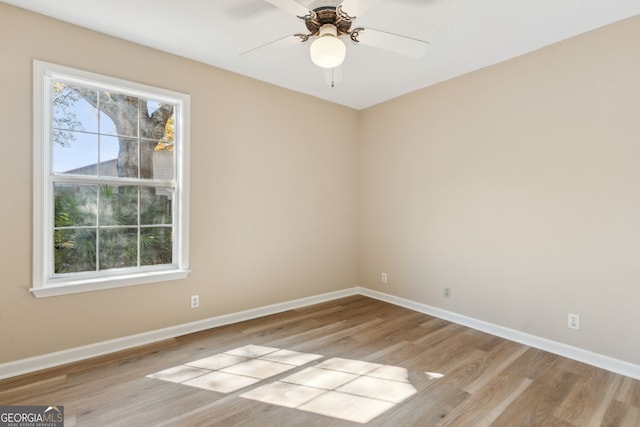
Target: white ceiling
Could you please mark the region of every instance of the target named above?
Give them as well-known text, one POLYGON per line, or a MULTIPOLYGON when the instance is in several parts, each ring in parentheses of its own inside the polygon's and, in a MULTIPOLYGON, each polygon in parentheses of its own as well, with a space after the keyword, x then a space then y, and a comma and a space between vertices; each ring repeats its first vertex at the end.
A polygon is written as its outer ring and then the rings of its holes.
MULTIPOLYGON (((293 37, 275 44, 240 55, 241 53, 298 32, 305 32, 304 22, 262 0, 3 0, 8 3, 71 23, 218 67, 353 108, 362 109, 384 101, 531 51, 625 18, 640 14, 640 0, 385 0, 371 7, 354 21, 356 25, 430 41, 429 51, 422 59, 416 59, 347 41, 347 57, 342 67, 342 81, 333 88, 326 84, 323 70, 312 64, 308 52, 309 43, 303 44, 293 37)), ((345 11, 349 2, 364 4, 369 0, 346 0, 345 11)), ((312 0, 299 0, 306 7, 312 0)))

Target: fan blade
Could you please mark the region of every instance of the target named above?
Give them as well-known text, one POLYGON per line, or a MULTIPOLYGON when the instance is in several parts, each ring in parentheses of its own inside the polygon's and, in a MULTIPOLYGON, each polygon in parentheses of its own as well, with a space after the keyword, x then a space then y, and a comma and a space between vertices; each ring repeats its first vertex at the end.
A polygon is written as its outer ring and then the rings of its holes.
POLYGON ((267 2, 277 7, 286 12, 299 17, 307 15, 309 12, 309 10, 296 1, 292 0, 264 0, 267 2))
POLYGON ((245 55, 264 48, 279 47, 279 48, 292 46, 301 43, 301 39, 295 36, 291 35, 286 36, 269 42, 239 53, 239 56, 245 55))
POLYGON ((327 85, 333 88, 337 84, 342 81, 342 68, 343 67, 339 66, 334 68, 328 69, 323 69, 325 77, 325 81, 327 85))
POLYGON ((383 31, 366 28, 360 30, 357 36, 357 40, 363 44, 408 56, 416 58, 422 58, 426 53, 431 43, 425 41, 396 34, 383 31))
POLYGON ((358 17, 364 14, 368 10, 382 2, 384 0, 344 0, 342 3, 343 10, 351 16, 358 17))

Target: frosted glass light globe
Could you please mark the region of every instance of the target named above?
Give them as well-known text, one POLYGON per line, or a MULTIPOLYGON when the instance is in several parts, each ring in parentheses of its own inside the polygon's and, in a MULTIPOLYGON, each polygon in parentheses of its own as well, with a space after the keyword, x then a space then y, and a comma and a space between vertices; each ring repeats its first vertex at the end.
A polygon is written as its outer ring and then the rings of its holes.
POLYGON ((316 65, 323 68, 334 68, 342 64, 346 55, 346 46, 337 36, 337 32, 335 26, 328 24, 320 28, 320 36, 310 45, 310 55, 313 62, 316 65))

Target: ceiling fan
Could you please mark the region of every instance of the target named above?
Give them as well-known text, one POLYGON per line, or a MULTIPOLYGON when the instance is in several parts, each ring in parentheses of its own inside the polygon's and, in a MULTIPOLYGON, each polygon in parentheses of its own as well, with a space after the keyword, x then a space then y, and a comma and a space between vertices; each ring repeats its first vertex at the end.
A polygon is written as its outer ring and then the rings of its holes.
POLYGON ((310 48, 311 59, 314 64, 326 70, 331 70, 331 86, 334 82, 333 71, 343 63, 346 55, 346 47, 341 38, 348 38, 355 44, 364 44, 415 58, 421 58, 426 52, 430 43, 425 41, 388 32, 368 28, 352 26, 357 16, 351 16, 347 11, 359 14, 383 0, 314 0, 306 7, 294 0, 264 0, 267 2, 295 16, 304 21, 308 33, 297 33, 292 37, 298 37, 303 43, 313 39, 310 48))

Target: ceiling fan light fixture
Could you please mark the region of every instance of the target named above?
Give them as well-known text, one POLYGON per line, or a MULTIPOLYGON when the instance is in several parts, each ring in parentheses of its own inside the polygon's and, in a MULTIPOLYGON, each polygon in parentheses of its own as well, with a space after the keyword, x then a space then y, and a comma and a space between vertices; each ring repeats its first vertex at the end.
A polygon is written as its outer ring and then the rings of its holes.
POLYGON ((318 38, 310 45, 310 55, 314 64, 322 68, 335 68, 342 64, 346 55, 346 45, 337 36, 337 29, 335 25, 331 24, 325 24, 320 28, 318 38))

